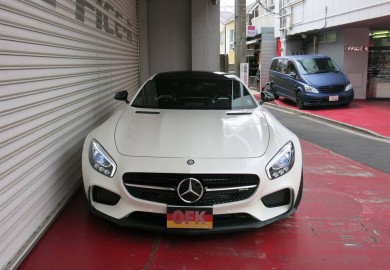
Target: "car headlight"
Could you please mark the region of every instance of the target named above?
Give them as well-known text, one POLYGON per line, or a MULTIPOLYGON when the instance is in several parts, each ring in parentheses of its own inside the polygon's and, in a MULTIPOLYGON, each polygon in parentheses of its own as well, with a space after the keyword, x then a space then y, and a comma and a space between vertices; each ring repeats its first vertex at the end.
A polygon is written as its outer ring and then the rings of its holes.
POLYGON ((89 155, 89 160, 92 167, 97 171, 106 176, 112 177, 115 173, 117 167, 115 162, 99 143, 94 139, 93 139, 90 146, 89 155))
POLYGON ((290 170, 293 166, 295 159, 294 147, 293 143, 290 141, 282 147, 278 152, 268 163, 266 167, 266 171, 267 175, 271 181, 272 180, 275 179, 285 174, 290 171, 290 170))
POLYGON ((319 93, 319 91, 315 88, 308 85, 304 85, 305 90, 306 92, 315 93, 319 93))
POLYGON ((345 87, 345 91, 348 91, 352 89, 353 88, 351 83, 350 83, 345 87))

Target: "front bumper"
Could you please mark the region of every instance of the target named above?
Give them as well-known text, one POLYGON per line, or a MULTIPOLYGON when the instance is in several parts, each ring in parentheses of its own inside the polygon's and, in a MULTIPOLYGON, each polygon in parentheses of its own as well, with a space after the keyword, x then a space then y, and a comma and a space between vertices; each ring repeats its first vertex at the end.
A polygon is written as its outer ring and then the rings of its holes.
POLYGON ((298 209, 295 206, 291 208, 286 212, 280 215, 265 221, 256 220, 256 219, 246 214, 234 214, 218 215, 214 216, 214 224, 213 229, 209 230, 191 229, 168 229, 166 226, 166 214, 161 214, 142 212, 135 212, 127 217, 120 219, 113 218, 97 210, 90 205, 90 211, 94 214, 121 226, 148 231, 169 233, 176 234, 204 234, 240 231, 259 228, 285 218, 293 214, 298 209))
POLYGON ((304 93, 303 96, 303 101, 305 106, 320 106, 337 105, 341 105, 348 104, 352 102, 354 98, 354 92, 355 91, 351 90, 350 91, 346 91, 332 94, 320 93, 304 93), (330 96, 337 96, 339 100, 335 101, 330 101, 330 96))
POLYGON ((258 228, 284 218, 294 213, 299 203, 302 181, 302 166, 300 148, 299 149, 294 166, 289 173, 274 180, 269 180, 264 169, 259 170, 259 164, 265 164, 264 159, 269 161, 270 157, 262 157, 249 159, 217 160, 210 159, 206 160, 198 159, 194 166, 188 166, 185 159, 169 159, 147 158, 141 158, 125 157, 122 162, 118 164, 118 170, 112 179, 96 172, 83 157, 83 168, 84 185, 88 200, 90 211, 95 214, 120 225, 145 230, 189 234, 202 234, 241 230, 258 228), (213 228, 208 230, 200 229, 167 229, 167 204, 136 198, 130 194, 121 177, 135 168, 145 172, 152 169, 159 172, 174 168, 181 173, 186 173, 191 176, 200 171, 210 174, 215 172, 234 173, 257 173, 260 183, 255 192, 250 197, 243 200, 213 205, 213 228), (287 203, 272 205, 274 199, 284 195, 288 196, 287 203), (106 191, 114 196, 100 196, 93 193, 95 188, 106 191), (179 164, 184 164, 182 168, 179 164))

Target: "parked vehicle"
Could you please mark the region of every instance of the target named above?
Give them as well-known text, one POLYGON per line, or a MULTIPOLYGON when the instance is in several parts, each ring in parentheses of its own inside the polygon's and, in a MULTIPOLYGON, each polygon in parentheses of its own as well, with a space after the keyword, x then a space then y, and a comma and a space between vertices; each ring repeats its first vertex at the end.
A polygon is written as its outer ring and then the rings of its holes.
POLYGON ((321 55, 292 55, 294 56, 277 57, 273 58, 269 73, 271 91, 276 97, 282 96, 296 102, 298 108, 303 109, 308 106, 336 105, 337 104, 348 104, 352 102, 354 98, 354 91, 350 82, 347 78, 340 70, 330 57, 321 55))
MULTIPOLYGON (((259 104, 241 81, 233 75, 205 72, 168 72, 154 75, 141 87, 130 103, 127 90, 118 92, 114 97, 127 103, 123 111, 119 111, 87 136, 84 144, 82 162, 84 189, 91 211, 118 224, 148 230, 188 233, 213 232, 257 228, 286 217, 295 212, 301 200, 303 183, 301 146, 297 136, 282 125, 263 106, 259 104)), ((272 99, 272 95, 263 95, 263 102, 272 99)))

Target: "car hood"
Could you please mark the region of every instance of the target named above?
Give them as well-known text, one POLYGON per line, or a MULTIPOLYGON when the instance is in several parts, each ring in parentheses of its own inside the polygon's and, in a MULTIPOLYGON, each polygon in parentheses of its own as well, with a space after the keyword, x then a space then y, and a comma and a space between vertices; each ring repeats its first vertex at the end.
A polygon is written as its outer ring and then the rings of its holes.
POLYGON ((170 110, 148 111, 129 107, 118 120, 115 132, 115 141, 117 149, 122 155, 142 157, 173 157, 196 158, 250 158, 262 156, 265 152, 269 141, 269 130, 267 122, 262 112, 258 109, 253 110, 246 114, 242 112, 206 110, 170 110))
POLYGON ((305 75, 304 77, 311 85, 315 85, 318 87, 332 85, 346 85, 347 81, 343 73, 341 72, 337 72, 339 73, 324 73, 305 75))

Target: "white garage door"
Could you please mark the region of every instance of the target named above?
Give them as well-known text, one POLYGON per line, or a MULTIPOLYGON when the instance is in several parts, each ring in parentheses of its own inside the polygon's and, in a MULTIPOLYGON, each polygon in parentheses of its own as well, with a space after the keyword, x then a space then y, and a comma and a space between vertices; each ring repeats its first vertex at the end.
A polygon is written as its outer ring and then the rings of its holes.
POLYGON ((81 183, 81 150, 85 135, 122 106, 123 102, 113 102, 114 92, 125 89, 134 94, 139 83, 138 36, 137 3, 133 0, 0 0, 0 269, 14 266, 26 252, 47 225, 81 183))

